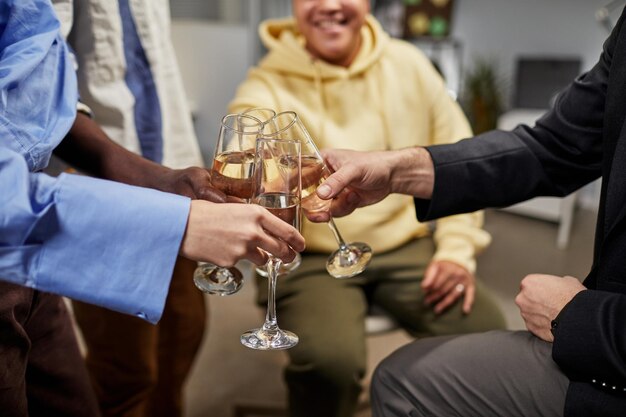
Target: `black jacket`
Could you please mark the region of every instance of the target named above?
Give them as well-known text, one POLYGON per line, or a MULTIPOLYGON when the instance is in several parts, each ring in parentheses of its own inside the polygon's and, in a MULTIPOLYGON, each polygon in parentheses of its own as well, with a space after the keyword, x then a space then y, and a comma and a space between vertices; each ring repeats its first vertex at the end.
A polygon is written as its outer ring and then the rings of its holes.
POLYGON ((493 131, 455 144, 429 147, 435 166, 435 190, 431 201, 415 200, 418 219, 425 220, 488 207, 502 207, 540 195, 563 196, 602 176, 603 181, 596 233, 593 267, 583 284, 590 290, 580 292, 559 314, 552 354, 553 358, 570 380, 564 416, 626 416, 626 80, 626 28, 624 22, 626 11, 623 12, 614 30, 605 43, 600 59, 594 68, 574 81, 559 97, 553 109, 541 118, 533 128, 521 126, 510 132, 493 131))

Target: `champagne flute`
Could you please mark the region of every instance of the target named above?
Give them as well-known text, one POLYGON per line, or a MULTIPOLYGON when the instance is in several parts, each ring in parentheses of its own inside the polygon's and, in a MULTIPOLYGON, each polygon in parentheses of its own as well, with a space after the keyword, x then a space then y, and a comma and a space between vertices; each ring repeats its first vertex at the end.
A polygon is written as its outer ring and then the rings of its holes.
MULTIPOLYGON (((210 173, 211 181, 213 186, 228 195, 239 198, 246 203, 253 196, 254 183, 252 176, 254 161, 254 148, 257 137, 263 126, 259 120, 249 115, 235 114, 229 114, 222 118, 219 134, 214 153, 214 157, 210 173)), ((243 276, 240 270, 235 267, 226 268, 208 263, 202 263, 195 269, 193 279, 197 288, 210 294, 227 295, 234 294, 243 286, 243 276)))
POLYGON ((262 124, 271 123, 273 118, 276 116, 276 112, 272 108, 259 107, 249 108, 240 113, 243 115, 251 116, 259 120, 262 124))
MULTIPOLYGON (((242 112, 241 114, 253 116, 261 121, 264 125, 274 123, 273 119, 276 115, 276 113, 273 109, 261 107, 256 107, 254 108, 250 108, 242 112)), ((302 261, 302 256, 297 252, 294 260, 289 263, 282 263, 279 272, 279 276, 286 275, 298 268, 302 261)), ((267 270, 264 265, 261 267, 256 267, 256 273, 263 277, 267 277, 267 270)), ((275 127, 271 127, 267 130, 276 131, 275 127)))
POLYGON ((329 257, 326 264, 326 268, 329 274, 336 278, 347 278, 355 276, 364 271, 371 260, 373 253, 371 247, 365 243, 359 242, 346 243, 330 215, 331 200, 321 200, 316 193, 316 189, 331 173, 309 133, 294 111, 286 111, 277 114, 274 118, 274 122, 264 124, 263 136, 301 141, 302 200, 301 204, 304 212, 309 216, 313 216, 317 213, 326 213, 330 219, 327 223, 339 247, 329 257))
MULTIPOLYGON (((262 206, 282 220, 292 225, 299 230, 300 216, 301 176, 300 145, 299 141, 273 139, 260 137, 257 141, 254 168, 255 191, 251 202, 262 206)), ((268 277, 268 303, 265 321, 262 327, 250 330, 241 335, 241 343, 249 348, 261 350, 289 349, 298 343, 298 336, 291 332, 279 328, 277 323, 275 293, 278 274, 282 261, 270 254, 266 265, 268 277)))

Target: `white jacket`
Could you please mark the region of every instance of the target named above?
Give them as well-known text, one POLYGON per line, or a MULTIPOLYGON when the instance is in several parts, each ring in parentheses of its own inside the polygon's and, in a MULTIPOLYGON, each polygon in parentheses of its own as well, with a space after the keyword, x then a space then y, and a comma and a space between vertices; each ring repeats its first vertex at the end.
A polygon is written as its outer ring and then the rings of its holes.
MULTIPOLYGON (((133 152, 141 153, 134 115, 135 97, 125 82, 126 62, 123 46, 123 28, 118 0, 53 0, 64 33, 75 54, 78 66, 77 72, 81 99, 92 111, 95 119, 111 139, 133 152)), ((202 165, 202 159, 193 128, 189 107, 185 96, 184 89, 170 37, 170 17, 168 0, 127 0, 143 50, 147 58, 156 88, 161 114, 163 148, 161 164, 174 168, 202 165)))

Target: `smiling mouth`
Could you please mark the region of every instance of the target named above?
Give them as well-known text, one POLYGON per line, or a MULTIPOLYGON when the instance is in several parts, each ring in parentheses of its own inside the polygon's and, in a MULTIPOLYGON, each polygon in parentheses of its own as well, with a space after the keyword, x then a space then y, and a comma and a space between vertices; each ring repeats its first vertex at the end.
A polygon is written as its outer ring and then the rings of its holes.
POLYGON ((345 26, 347 23, 347 19, 335 20, 337 19, 327 20, 322 20, 315 23, 315 26, 321 29, 331 29, 345 26))

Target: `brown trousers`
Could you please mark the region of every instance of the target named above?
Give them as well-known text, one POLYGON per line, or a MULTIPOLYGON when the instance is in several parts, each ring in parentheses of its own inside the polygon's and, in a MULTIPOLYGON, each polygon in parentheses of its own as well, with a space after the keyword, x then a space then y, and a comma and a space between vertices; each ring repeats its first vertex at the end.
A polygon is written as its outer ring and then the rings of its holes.
POLYGON ((173 417, 182 416, 183 389, 184 384, 202 340, 206 317, 204 296, 193 284, 192 278, 196 263, 180 257, 175 267, 163 315, 158 324, 154 325, 132 316, 125 315, 82 303, 74 302, 74 312, 87 347, 86 363, 100 406, 103 417, 173 417))
POLYGON ((12 284, 0 282, 0 416, 5 417, 46 417, 53 416, 76 417, 90 417, 99 416, 97 401, 89 383, 89 379, 77 344, 70 316, 61 297, 12 284))

